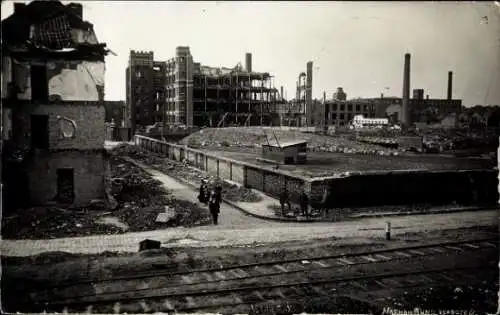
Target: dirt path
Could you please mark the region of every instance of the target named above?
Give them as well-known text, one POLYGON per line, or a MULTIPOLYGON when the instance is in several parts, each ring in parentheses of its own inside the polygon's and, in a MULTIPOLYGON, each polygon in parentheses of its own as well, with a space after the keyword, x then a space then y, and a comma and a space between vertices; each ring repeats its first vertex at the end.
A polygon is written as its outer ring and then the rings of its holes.
MULTIPOLYGON (((280 223, 271 222, 264 220, 245 214, 239 210, 225 203, 221 203, 221 212, 219 218, 218 228, 254 228, 264 226, 270 226, 279 224, 280 223)), ((165 174, 144 165, 143 168, 156 179, 162 182, 165 188, 172 191, 172 195, 179 199, 187 200, 195 203, 199 203, 196 190, 165 174)))
MULTIPOLYGON (((105 251, 134 252, 138 251, 138 243, 147 238, 158 240, 166 247, 210 247, 264 244, 269 243, 335 238, 360 237, 378 239, 384 239, 386 218, 374 218, 348 222, 307 224, 290 223, 276 223, 256 228, 236 228, 230 229, 219 226, 209 226, 190 228, 174 228, 162 230, 114 235, 106 235, 46 240, 2 240, 1 251, 3 256, 28 256, 50 251, 62 251, 72 253, 100 253, 105 251)), ((480 211, 445 214, 405 216, 390 218, 394 236, 409 233, 437 231, 445 229, 470 228, 478 226, 498 226, 498 210, 486 210, 480 211)))

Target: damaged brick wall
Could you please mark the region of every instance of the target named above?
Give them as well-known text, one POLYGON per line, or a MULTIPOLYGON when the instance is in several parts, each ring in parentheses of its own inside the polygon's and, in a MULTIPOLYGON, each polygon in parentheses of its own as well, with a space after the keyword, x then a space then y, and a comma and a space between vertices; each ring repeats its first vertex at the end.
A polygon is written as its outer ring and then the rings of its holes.
POLYGON ((57 195, 57 169, 69 168, 74 170, 74 190, 75 196, 74 205, 86 205, 90 200, 104 197, 104 186, 103 175, 105 171, 105 160, 102 153, 98 152, 90 152, 68 151, 66 152, 54 152, 49 155, 38 155, 36 163, 33 163, 29 171, 30 172, 29 183, 31 196, 33 204, 45 204, 57 195))
POLYGON ((49 95, 50 99, 56 99, 66 101, 104 101, 104 80, 105 66, 104 62, 76 61, 56 61, 47 63, 47 68, 49 87, 49 95))
POLYGON ((19 143, 24 143, 24 145, 29 145, 31 136, 30 115, 49 115, 49 149, 78 149, 82 150, 89 149, 98 149, 103 148, 105 139, 105 127, 104 122, 105 110, 103 106, 99 106, 82 104, 68 104, 66 105, 45 105, 34 107, 31 112, 17 113, 23 117, 16 117, 23 120, 22 128, 23 128, 22 134, 24 139, 18 139, 19 143), (75 121, 77 128, 74 138, 62 139, 59 126, 58 115, 75 121))
MULTIPOLYGON (((50 100, 73 101, 104 101, 104 84, 105 66, 104 62, 90 61, 74 61, 58 60, 46 62, 30 60, 31 61, 21 61, 5 57, 4 62, 9 59, 12 66, 12 77, 7 76, 2 84, 6 86, 10 82, 14 80, 18 88, 17 98, 21 100, 31 100, 31 90, 32 86, 31 81, 31 65, 46 66, 47 71, 48 95, 50 100)), ((9 66, 8 61, 5 67, 9 66)), ((6 73, 3 68, 2 73, 6 73)))

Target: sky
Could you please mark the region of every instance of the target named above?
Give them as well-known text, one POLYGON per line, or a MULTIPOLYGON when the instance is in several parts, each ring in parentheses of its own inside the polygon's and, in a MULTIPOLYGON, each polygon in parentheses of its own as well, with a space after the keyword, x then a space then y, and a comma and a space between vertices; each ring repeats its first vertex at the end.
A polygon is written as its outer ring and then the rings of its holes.
MULTIPOLYGON (((401 97, 404 54, 411 53, 411 89, 421 88, 432 98, 446 98, 448 71, 453 71, 453 98, 462 99, 465 106, 480 104, 500 105, 500 6, 492 2, 311 2, 276 1, 272 2, 215 1, 211 2, 155 1, 82 1, 84 19, 94 24, 94 28, 100 42, 105 42, 117 56, 110 55, 106 59, 105 91, 107 100, 125 100, 125 72, 130 50, 154 51, 155 60, 164 61, 173 57, 177 46, 189 46, 195 62, 199 62, 203 65, 233 67, 240 61, 244 67, 245 52, 252 52, 253 71, 268 72, 275 76, 275 87, 284 86, 288 100, 294 97, 297 78, 300 72, 305 72, 307 61, 314 61, 313 97, 321 99, 324 91, 329 99, 338 87, 342 87, 349 98, 361 97, 396 96, 401 97)), ((13 0, 4 0, 1 6, 2 20, 13 12, 13 0)))

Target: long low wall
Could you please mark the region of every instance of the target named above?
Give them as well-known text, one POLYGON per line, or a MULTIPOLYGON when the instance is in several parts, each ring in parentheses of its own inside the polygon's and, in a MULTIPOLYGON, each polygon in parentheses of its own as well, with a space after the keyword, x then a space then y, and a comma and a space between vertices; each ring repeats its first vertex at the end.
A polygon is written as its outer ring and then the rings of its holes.
POLYGON ((310 197, 313 206, 321 200, 325 188, 331 192, 328 202, 331 207, 368 206, 395 204, 424 203, 450 203, 454 201, 458 203, 496 203, 498 199, 498 171, 493 170, 465 171, 413 171, 373 172, 369 174, 354 174, 344 177, 338 177, 310 178, 293 175, 285 171, 218 156, 182 145, 173 144, 150 138, 136 135, 134 139, 135 144, 153 152, 159 153, 170 159, 178 161, 188 160, 189 164, 214 176, 235 182, 247 187, 256 189, 276 198, 284 187, 291 193, 292 202, 297 202, 298 195, 304 188, 310 197))

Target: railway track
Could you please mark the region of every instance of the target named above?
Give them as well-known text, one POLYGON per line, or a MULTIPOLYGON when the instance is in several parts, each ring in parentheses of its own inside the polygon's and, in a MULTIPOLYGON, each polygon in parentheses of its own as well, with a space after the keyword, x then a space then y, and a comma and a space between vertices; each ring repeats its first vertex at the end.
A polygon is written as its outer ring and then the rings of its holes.
POLYGON ((31 293, 33 302, 49 311, 66 311, 87 312, 91 311, 110 312, 190 311, 209 309, 221 306, 232 306, 267 301, 291 299, 295 296, 332 294, 332 290, 383 290, 398 288, 402 282, 405 287, 420 283, 451 281, 465 278, 473 270, 487 266, 490 261, 496 262, 492 257, 498 257, 498 242, 495 238, 468 241, 423 245, 389 249, 345 255, 337 255, 280 261, 273 261, 211 269, 195 270, 149 272, 100 280, 94 282, 84 281, 31 293), (474 265, 458 265, 452 262, 457 254, 470 254, 477 258, 474 265), (393 270, 395 263, 401 265, 415 264, 416 271, 410 272, 393 270), (421 261, 434 261, 433 266, 422 266, 421 261), (451 267, 438 266, 447 259, 451 267), (385 271, 387 264, 394 266, 385 271))

